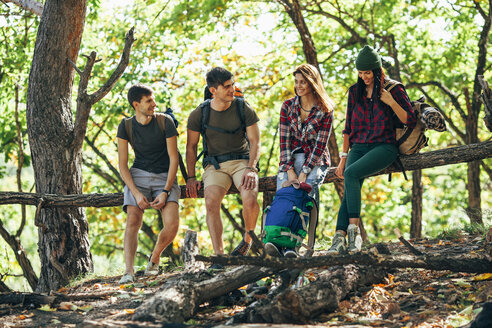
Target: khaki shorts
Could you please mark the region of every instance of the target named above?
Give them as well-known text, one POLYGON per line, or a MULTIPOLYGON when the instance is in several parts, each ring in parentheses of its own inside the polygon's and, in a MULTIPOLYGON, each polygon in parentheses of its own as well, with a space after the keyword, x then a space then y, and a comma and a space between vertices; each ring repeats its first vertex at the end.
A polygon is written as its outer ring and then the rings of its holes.
MULTIPOLYGON (((225 190, 229 190, 233 182, 238 190, 241 184, 242 177, 245 169, 248 165, 248 160, 244 159, 238 160, 232 160, 220 163, 220 167, 217 171, 213 165, 208 165, 205 169, 202 178, 204 185, 204 189, 212 185, 219 186, 225 189, 225 190)), ((258 187, 257 185, 256 189, 257 191, 258 187)))

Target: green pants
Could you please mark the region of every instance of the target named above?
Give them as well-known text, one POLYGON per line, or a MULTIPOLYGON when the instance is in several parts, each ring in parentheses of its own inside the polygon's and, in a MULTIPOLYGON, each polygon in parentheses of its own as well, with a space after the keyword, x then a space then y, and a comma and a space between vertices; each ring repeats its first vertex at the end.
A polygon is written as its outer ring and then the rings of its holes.
POLYGON ((346 231, 349 224, 349 218, 360 218, 361 202, 361 189, 365 178, 384 169, 393 163, 398 155, 398 150, 395 144, 354 144, 349 152, 344 173, 344 196, 339 210, 336 229, 346 231))

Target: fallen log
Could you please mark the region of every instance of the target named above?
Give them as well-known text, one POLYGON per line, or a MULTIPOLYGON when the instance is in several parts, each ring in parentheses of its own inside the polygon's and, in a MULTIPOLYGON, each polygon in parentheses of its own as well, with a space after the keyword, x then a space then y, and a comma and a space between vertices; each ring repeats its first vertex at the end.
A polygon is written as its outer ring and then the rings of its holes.
POLYGON ((401 255, 385 256, 374 254, 367 252, 361 252, 354 254, 292 258, 252 257, 234 257, 216 256, 206 257, 200 255, 196 256, 196 260, 224 265, 250 265, 280 269, 291 269, 295 268, 302 269, 352 264, 376 266, 386 268, 421 268, 433 270, 447 270, 455 272, 484 273, 488 273, 492 271, 492 261, 490 258, 482 257, 470 254, 450 255, 427 255, 423 256, 401 255))
MULTIPOLYGON (((93 194, 59 195, 16 192, 0 192, 0 205, 7 204, 19 204, 32 205, 36 206, 42 202, 42 207, 108 207, 121 206, 123 203, 123 193, 101 194, 97 193, 93 194)), ((452 147, 444 149, 406 156, 401 156, 402 165, 409 171, 478 160, 492 157, 492 141, 487 141, 481 143, 452 147)), ((259 187, 259 192, 276 191, 276 177, 273 176, 260 178, 259 187)), ((329 168, 324 183, 333 182, 339 180, 334 174, 336 167, 329 168)), ((397 172, 400 170, 392 166, 391 167, 374 175, 387 174, 391 172, 397 172)), ((185 186, 180 186, 181 190, 181 198, 188 198, 186 194, 185 186)), ((227 193, 232 194, 238 192, 236 188, 232 187, 227 193)), ((203 198, 203 190, 201 190, 197 196, 203 198)))
POLYGON ((230 271, 218 274, 212 278, 207 271, 203 271, 197 274, 184 274, 180 276, 169 280, 150 298, 138 307, 133 317, 133 320, 140 321, 160 321, 170 323, 176 323, 183 322, 192 317, 199 305, 207 301, 237 289, 249 283, 254 282, 264 277, 274 274, 276 270, 269 268, 265 268, 250 266, 241 266, 230 271))
POLYGON ((111 292, 96 293, 80 294, 69 294, 59 293, 55 292, 49 295, 42 294, 36 293, 22 293, 18 292, 6 293, 0 293, 0 304, 19 305, 25 307, 38 307, 46 304, 50 305, 64 301, 75 301, 95 299, 104 299, 119 292, 113 291, 111 292))
POLYGON ((12 293, 0 293, 0 304, 20 305, 25 306, 36 308, 42 305, 47 304, 51 305, 57 300, 57 296, 49 296, 45 294, 33 293, 27 293, 16 292, 12 293))
POLYGON ((338 308, 339 302, 345 298, 349 293, 369 284, 373 284, 381 280, 386 276, 387 272, 382 268, 367 267, 363 266, 348 265, 331 268, 323 271, 319 273, 316 280, 305 286, 294 289, 287 289, 277 295, 273 299, 267 299, 256 302, 239 314, 235 316, 229 323, 234 324, 247 322, 248 323, 296 323, 301 324, 309 322, 314 318, 322 313, 331 312, 338 308))

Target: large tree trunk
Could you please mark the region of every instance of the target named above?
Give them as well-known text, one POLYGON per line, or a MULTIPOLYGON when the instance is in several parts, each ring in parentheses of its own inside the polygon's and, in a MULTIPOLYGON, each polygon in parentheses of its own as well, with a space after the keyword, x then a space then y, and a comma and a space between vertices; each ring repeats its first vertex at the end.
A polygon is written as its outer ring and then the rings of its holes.
MULTIPOLYGON (((74 71, 68 60, 76 62, 84 26, 87 4, 86 0, 66 0, 62 1, 46 0, 38 31, 29 81, 27 100, 27 124, 36 184, 36 192, 44 194, 80 194, 82 190, 81 165, 81 148, 73 146, 74 138, 74 125, 71 106, 74 71)), ((93 266, 88 237, 88 225, 84 209, 80 208, 67 207, 63 208, 42 208, 36 221, 39 236, 38 249, 41 260, 41 271, 37 291, 55 290, 75 276, 92 271, 93 266)))
POLYGON ((422 194, 423 190, 422 181, 422 170, 414 170, 412 176, 413 183, 412 188, 412 210, 411 221, 410 234, 411 238, 421 238, 422 231, 422 194))
MULTIPOLYGON (((468 144, 478 142, 478 121, 481 105, 480 96, 481 90, 480 77, 484 74, 487 64, 487 58, 489 35, 492 25, 492 0, 488 0, 488 5, 487 12, 483 11, 478 2, 475 5, 484 20, 483 26, 478 44, 478 54, 477 63, 474 80, 473 93, 471 99, 471 107, 469 104, 469 96, 465 87, 465 95, 467 99, 468 114, 466 122, 466 141, 468 144)), ((467 211, 472 223, 477 223, 483 225, 481 209, 480 167, 480 162, 476 161, 468 164, 467 180, 468 196, 468 207, 467 211)))
MULTIPOLYGON (((481 198, 480 175, 480 161, 475 161, 468 163, 467 170, 468 207, 466 210, 471 222, 483 225, 483 222, 481 212, 481 198)), ((470 144, 479 142, 478 135, 478 116, 481 104, 480 101, 473 99, 471 107, 467 106, 469 110, 466 122, 466 143, 470 144)), ((465 91, 465 95, 467 99, 470 98, 466 88, 465 91)), ((474 92, 473 98, 478 98, 479 91, 476 96, 474 92)), ((477 80, 475 84, 478 84, 477 80)))

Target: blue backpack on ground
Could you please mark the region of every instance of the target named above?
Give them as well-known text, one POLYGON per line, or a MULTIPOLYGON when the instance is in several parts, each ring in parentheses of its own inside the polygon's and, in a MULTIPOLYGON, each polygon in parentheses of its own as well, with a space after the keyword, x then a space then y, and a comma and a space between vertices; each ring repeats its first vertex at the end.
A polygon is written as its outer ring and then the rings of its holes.
POLYGON ((315 234, 318 218, 318 211, 316 203, 312 197, 310 197, 306 191, 302 189, 296 189, 293 185, 279 189, 276 193, 272 204, 265 209, 262 220, 263 222, 263 242, 266 243, 270 242, 279 247, 284 247, 297 250, 302 246, 306 247, 312 254, 315 238, 315 234), (308 245, 303 244, 303 240, 308 233, 308 245))

